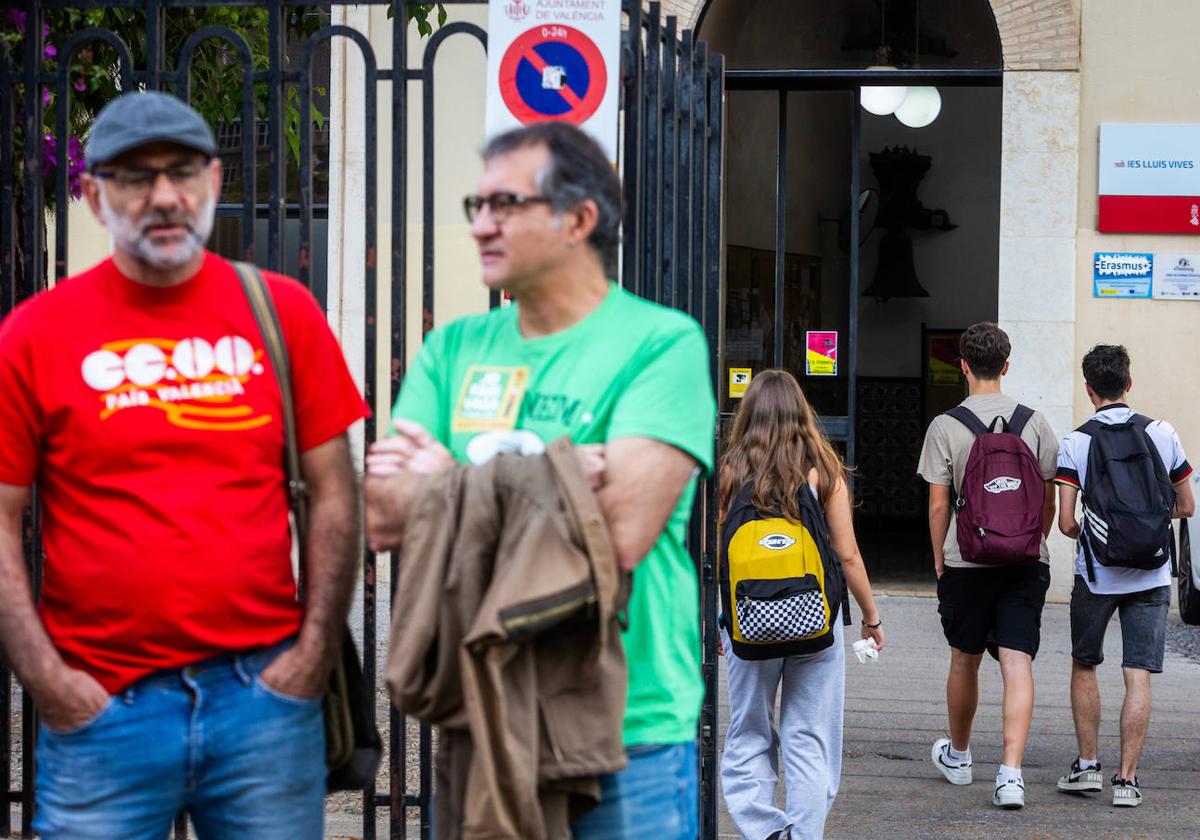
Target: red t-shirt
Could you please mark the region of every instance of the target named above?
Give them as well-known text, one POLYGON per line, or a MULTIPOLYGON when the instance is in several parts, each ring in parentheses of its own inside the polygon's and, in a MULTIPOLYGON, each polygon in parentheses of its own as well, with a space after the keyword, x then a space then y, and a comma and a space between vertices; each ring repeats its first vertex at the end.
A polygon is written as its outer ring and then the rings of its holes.
MULTIPOLYGON (((220 653, 275 643, 298 630, 302 613, 295 596, 283 461, 284 438, 280 392, 250 307, 232 265, 209 252, 198 274, 173 288, 155 288, 129 280, 110 259, 24 303, 0 323, 0 484, 37 487, 42 502, 45 569, 39 614, 67 664, 88 671, 112 694, 157 669, 176 668, 220 653)), ((267 273, 267 278, 290 353, 299 443, 302 452, 334 438, 366 414, 366 408, 322 311, 310 293, 293 279, 267 273)))

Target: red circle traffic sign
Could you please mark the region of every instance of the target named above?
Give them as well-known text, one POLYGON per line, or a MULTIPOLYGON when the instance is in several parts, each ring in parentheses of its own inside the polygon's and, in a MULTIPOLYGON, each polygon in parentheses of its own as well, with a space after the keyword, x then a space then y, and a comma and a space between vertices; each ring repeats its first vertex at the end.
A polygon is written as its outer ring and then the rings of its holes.
POLYGON ((502 99, 512 115, 523 124, 562 120, 579 126, 594 114, 603 100, 607 84, 607 72, 601 51, 586 34, 572 27, 558 24, 548 24, 530 29, 515 39, 505 52, 499 68, 499 83, 502 99))

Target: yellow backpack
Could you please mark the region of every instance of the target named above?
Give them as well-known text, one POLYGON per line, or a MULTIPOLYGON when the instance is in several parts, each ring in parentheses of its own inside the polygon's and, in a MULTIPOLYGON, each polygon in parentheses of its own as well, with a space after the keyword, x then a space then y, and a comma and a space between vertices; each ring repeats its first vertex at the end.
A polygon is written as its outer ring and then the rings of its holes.
POLYGON ((751 487, 747 484, 736 497, 722 528, 723 561, 720 565, 723 619, 732 641, 733 652, 741 659, 758 660, 810 653, 830 647, 834 642, 833 626, 841 611, 844 624, 850 624, 848 595, 841 563, 831 545, 826 521, 814 495, 807 486, 800 491, 801 521, 796 524, 774 513, 759 511, 751 502, 751 487))

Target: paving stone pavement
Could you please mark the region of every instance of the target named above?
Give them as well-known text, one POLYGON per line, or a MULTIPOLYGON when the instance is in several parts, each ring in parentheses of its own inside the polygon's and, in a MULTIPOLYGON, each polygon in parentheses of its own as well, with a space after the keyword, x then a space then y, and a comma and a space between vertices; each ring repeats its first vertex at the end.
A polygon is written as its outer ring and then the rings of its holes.
MULTIPOLYGON (((1140 808, 1113 809, 1107 781, 1103 795, 1084 799, 1059 793, 1054 784, 1076 754, 1069 698, 1070 648, 1067 605, 1048 603, 1043 615, 1041 651, 1035 661, 1035 712, 1024 764, 1027 806, 1021 811, 1003 812, 991 806, 992 782, 1001 754, 1001 682, 997 663, 986 657, 981 669, 980 702, 973 735, 975 784, 957 788, 946 783, 930 763, 930 746, 946 727, 944 687, 949 658, 933 598, 883 596, 878 599, 887 634, 885 648, 877 662, 861 665, 848 652, 844 760, 841 789, 826 828, 826 838, 921 838, 1012 838, 1113 840, 1135 838, 1200 838, 1200 664, 1169 648, 1163 674, 1153 677, 1153 713, 1139 774, 1145 800, 1140 808)), ((1107 633, 1104 663, 1099 669, 1102 710, 1100 757, 1107 778, 1119 763, 1118 719, 1123 693, 1119 623, 1114 619, 1107 633)), ((721 839, 740 837, 722 806, 719 826, 721 839)), ((721 730, 727 727, 728 707, 722 673, 721 730)), ((1171 621, 1178 624, 1178 614, 1172 606, 1171 621)))
MULTIPOLYGON (((1057 793, 1053 783, 1076 754, 1069 702, 1069 632, 1067 606, 1048 604, 1043 615, 1043 644, 1035 664, 1036 706, 1025 766, 1028 805, 1020 812, 1001 812, 990 805, 991 783, 1001 752, 999 667, 988 658, 981 669, 980 704, 973 740, 976 782, 970 787, 954 787, 944 782, 929 762, 929 747, 945 728, 944 684, 949 658, 932 597, 881 595, 879 601, 888 644, 877 662, 863 666, 848 656, 844 769, 840 793, 827 826, 826 837, 898 840, 941 838, 1129 840, 1135 838, 1200 838, 1200 663, 1181 654, 1200 634, 1200 628, 1181 627, 1173 605, 1165 672, 1153 678, 1154 710, 1140 771, 1145 803, 1137 809, 1114 809, 1109 803, 1107 783, 1104 796, 1083 799, 1057 793)), ((1106 778, 1119 757, 1118 718, 1123 689, 1120 667, 1120 626, 1114 618, 1105 643, 1106 660, 1099 672, 1103 710, 1100 750, 1106 778)), ((362 824, 354 797, 330 798, 325 837, 335 840, 363 837, 362 824)), ((721 804, 719 826, 720 840, 739 838, 721 804)), ((722 667, 720 721, 722 734, 727 726, 728 707, 722 667)), ((411 811, 407 837, 420 836, 411 811)), ((386 820, 379 820, 377 837, 388 837, 386 820)), ((381 609, 381 633, 387 614, 381 609)))

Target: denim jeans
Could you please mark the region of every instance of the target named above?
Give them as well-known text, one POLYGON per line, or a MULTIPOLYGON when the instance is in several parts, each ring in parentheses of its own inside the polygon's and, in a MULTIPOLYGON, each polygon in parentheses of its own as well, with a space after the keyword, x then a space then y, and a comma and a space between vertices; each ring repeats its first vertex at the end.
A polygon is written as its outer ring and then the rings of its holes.
POLYGON ((323 834, 324 734, 321 700, 285 697, 262 684, 258 673, 292 643, 288 642, 241 655, 223 656, 179 670, 153 674, 111 699, 96 718, 73 731, 55 732, 41 726, 37 748, 37 786, 35 830, 45 840, 95 840, 120 837, 124 840, 165 840, 179 811, 187 811, 201 840, 320 840, 323 834))
POLYGON ((601 777, 601 802, 597 807, 572 824, 573 840, 633 840, 643 838, 658 840, 695 840, 698 834, 699 799, 697 754, 695 742, 681 744, 633 746, 628 748, 628 766, 621 772, 601 777))

